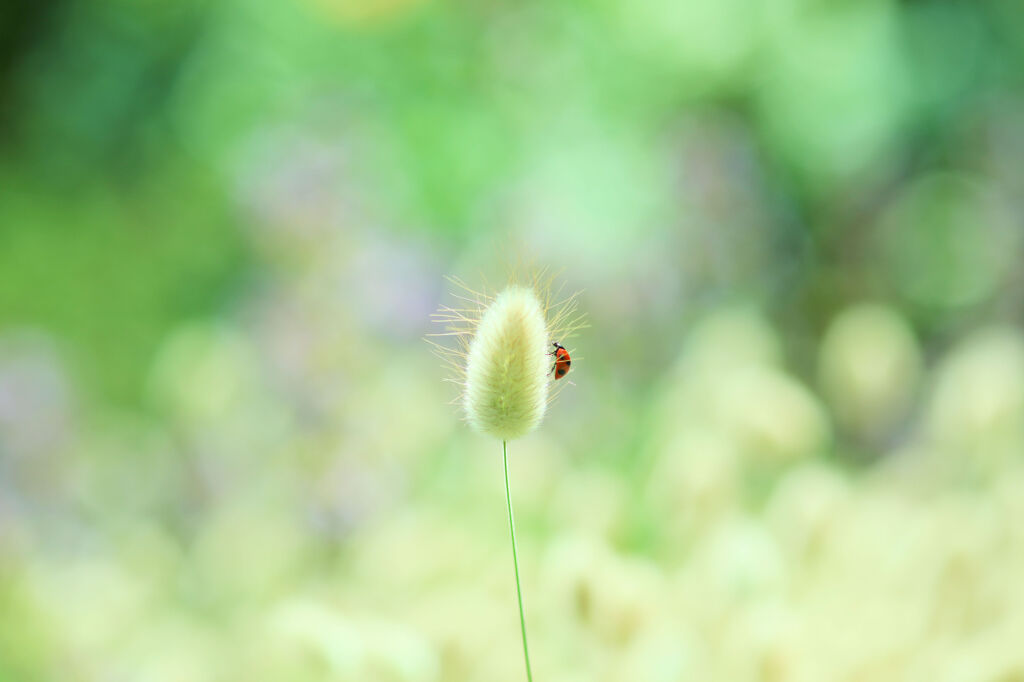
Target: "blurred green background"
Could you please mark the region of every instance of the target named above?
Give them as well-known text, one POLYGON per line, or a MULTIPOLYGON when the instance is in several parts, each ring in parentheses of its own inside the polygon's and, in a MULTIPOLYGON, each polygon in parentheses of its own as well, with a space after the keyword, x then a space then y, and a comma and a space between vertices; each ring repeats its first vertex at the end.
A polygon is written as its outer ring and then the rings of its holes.
POLYGON ((0 680, 496 682, 523 680, 498 444, 467 430, 423 338, 437 305, 453 303, 445 274, 494 287, 519 260, 558 270, 592 325, 574 340, 572 379, 539 431, 509 447, 535 677, 540 681, 992 681, 1024 680, 1024 259, 1024 11, 1012 0, 983 3, 825 0, 457 3, 428 0, 59 0, 8 4, 0 15, 0 680))

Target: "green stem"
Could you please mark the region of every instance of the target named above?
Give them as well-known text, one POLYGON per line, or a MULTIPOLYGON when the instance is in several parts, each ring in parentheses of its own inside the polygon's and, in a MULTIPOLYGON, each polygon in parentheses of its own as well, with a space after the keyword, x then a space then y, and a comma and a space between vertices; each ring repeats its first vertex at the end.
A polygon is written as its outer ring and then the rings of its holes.
POLYGON ((507 442, 503 440, 503 454, 506 496, 512 547, 521 629, 525 664, 528 682, 532 682, 532 674, 530 664, 523 603, 519 572, 513 515, 511 501, 509 482, 507 451, 507 442))

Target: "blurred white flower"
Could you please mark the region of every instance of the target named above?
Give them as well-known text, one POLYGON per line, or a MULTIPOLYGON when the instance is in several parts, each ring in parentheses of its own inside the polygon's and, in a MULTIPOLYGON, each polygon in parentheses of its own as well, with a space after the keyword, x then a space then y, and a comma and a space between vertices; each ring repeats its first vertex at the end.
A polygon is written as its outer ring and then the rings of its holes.
POLYGON ((542 561, 541 588, 543 601, 560 626, 590 632, 605 646, 616 648, 628 645, 637 633, 663 611, 666 586, 663 574, 653 562, 637 557, 628 558, 617 554, 600 539, 583 536, 562 536, 550 545, 542 561))
POLYGON ((921 371, 920 351, 910 325, 895 310, 879 305, 863 304, 846 309, 832 321, 822 341, 819 364, 820 381, 826 397, 840 422, 862 436, 875 437, 883 435, 895 426, 906 416, 915 395, 921 371))
POLYGON ((795 379, 780 370, 764 367, 750 367, 722 372, 717 385, 709 397, 714 416, 726 431, 737 439, 743 453, 754 463, 771 468, 792 463, 823 452, 831 440, 830 424, 822 407, 815 395, 795 379))
POLYGON ((441 661, 438 653, 422 635, 399 623, 376 618, 354 617, 308 599, 297 598, 283 603, 270 613, 260 646, 269 647, 268 664, 278 666, 277 673, 285 679, 305 679, 317 670, 327 672, 325 679, 380 680, 399 682, 438 682, 441 678, 441 661))
POLYGON ((971 458, 978 467, 988 469, 998 466, 1005 458, 1019 456, 1024 443, 1024 338, 1018 329, 1005 327, 992 327, 975 332, 961 343, 943 362, 938 370, 927 413, 927 429, 933 443, 944 451, 961 454, 971 458))
POLYGON ((731 439, 714 430, 702 427, 682 428, 654 454, 656 458, 648 480, 644 497, 656 512, 658 530, 665 535, 661 541, 663 553, 676 558, 701 534, 735 509, 740 502, 738 453, 731 439))
POLYGON ((765 511, 765 520, 780 543, 794 568, 804 571, 810 570, 813 561, 830 541, 830 535, 838 518, 850 502, 850 484, 840 472, 824 465, 808 464, 789 472, 777 485, 765 511))
POLYGON ((682 614, 716 631, 733 617, 751 604, 781 596, 789 585, 789 569, 777 543, 761 524, 750 518, 736 518, 721 522, 694 550, 690 559, 678 572, 676 586, 682 602, 682 614))
MULTIPOLYGON (((781 344, 777 334, 765 317, 751 307, 737 306, 716 311, 701 321, 691 333, 686 345, 679 369, 682 374, 690 375, 694 372, 712 378, 719 371, 749 366, 774 366, 781 362, 782 355, 781 344)), ((680 380, 690 380, 693 376, 680 376, 680 380)))

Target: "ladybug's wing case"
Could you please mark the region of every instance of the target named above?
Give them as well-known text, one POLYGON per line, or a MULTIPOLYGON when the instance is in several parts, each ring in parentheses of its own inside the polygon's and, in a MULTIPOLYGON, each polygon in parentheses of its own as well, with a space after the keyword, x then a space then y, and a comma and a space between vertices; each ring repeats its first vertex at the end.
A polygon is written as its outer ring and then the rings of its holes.
POLYGON ((571 363, 570 357, 568 351, 561 347, 559 347, 556 352, 555 371, 556 379, 564 376, 568 373, 571 363))

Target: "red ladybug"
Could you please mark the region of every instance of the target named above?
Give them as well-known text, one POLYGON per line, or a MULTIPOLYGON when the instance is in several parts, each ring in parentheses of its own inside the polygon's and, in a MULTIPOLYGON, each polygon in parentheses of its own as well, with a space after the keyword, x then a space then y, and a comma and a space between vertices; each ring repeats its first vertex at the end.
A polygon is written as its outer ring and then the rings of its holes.
POLYGON ((554 341, 553 345, 555 349, 550 355, 555 356, 555 362, 552 368, 554 372, 556 380, 565 376, 569 371, 571 363, 570 354, 563 346, 554 341))

